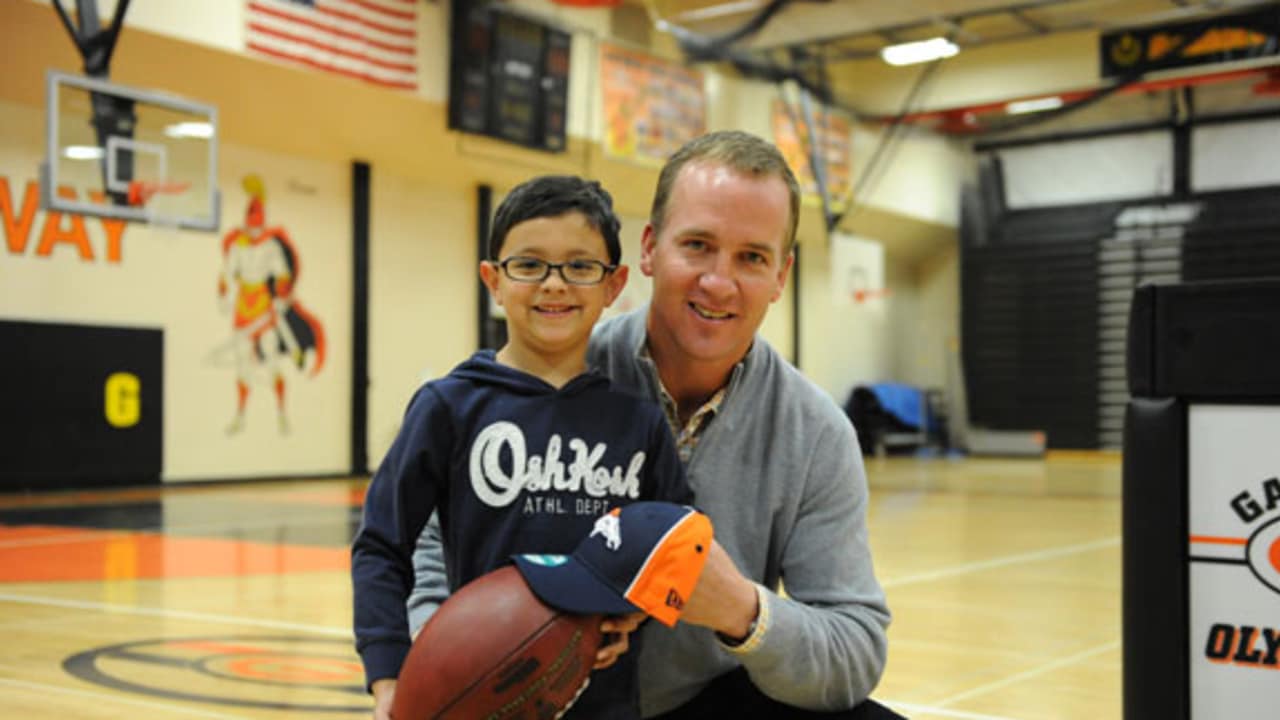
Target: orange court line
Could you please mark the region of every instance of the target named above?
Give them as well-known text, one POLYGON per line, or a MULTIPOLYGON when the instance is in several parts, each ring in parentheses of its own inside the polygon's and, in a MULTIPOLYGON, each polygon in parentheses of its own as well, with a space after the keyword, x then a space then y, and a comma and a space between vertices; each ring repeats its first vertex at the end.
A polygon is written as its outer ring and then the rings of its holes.
POLYGON ((248 657, 235 659, 228 663, 228 669, 237 676, 263 680, 290 682, 341 682, 353 679, 363 679, 362 666, 356 662, 340 660, 335 658, 310 658, 290 656, 277 656, 265 658, 248 657))
POLYGON ((1237 545, 1242 546, 1248 544, 1248 540, 1244 538, 1235 538, 1210 536, 1190 535, 1190 543, 1220 544, 1225 545, 1237 545))
POLYGON ((41 526, 16 527, 0 525, 0 541, 14 538, 32 538, 73 532, 78 540, 73 544, 28 544, 6 547, 0 542, 0 582, 36 582, 122 580, 168 578, 225 577, 311 572, 344 571, 349 569, 349 549, 205 538, 169 537, 148 533, 41 526))
POLYGON ((236 644, 204 640, 191 640, 193 641, 172 642, 166 643, 170 647, 201 652, 206 654, 241 655, 265 654, 274 651, 264 647, 241 644, 236 644))

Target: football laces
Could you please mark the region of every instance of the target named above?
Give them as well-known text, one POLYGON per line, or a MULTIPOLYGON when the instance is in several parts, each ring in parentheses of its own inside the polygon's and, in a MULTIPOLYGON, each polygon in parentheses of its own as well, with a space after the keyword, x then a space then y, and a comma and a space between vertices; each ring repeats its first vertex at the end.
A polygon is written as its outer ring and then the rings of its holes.
POLYGON ((555 715, 555 720, 560 720, 572 707, 585 691, 590 682, 590 678, 586 677, 573 697, 564 707, 560 712, 555 715))

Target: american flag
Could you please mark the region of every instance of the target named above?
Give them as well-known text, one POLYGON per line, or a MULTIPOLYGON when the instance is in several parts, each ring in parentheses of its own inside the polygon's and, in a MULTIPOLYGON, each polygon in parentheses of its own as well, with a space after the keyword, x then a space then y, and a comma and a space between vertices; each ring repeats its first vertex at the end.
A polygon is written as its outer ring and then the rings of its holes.
POLYGON ((296 64, 359 79, 382 86, 413 90, 417 88, 417 0, 246 0, 246 47, 251 52, 296 64))

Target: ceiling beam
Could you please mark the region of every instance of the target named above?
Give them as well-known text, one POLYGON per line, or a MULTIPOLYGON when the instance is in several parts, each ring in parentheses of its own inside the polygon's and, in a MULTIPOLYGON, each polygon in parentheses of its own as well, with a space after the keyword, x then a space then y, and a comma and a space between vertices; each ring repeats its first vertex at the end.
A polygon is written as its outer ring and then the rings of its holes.
POLYGON ((1020 10, 1012 10, 1008 13, 1023 24, 1039 34, 1046 34, 1050 31, 1047 26, 1032 19, 1026 15, 1024 11, 1020 10))
POLYGON ((899 34, 908 31, 940 25, 962 33, 967 33, 962 27, 967 20, 979 18, 1045 8, 1049 6, 1085 2, 1089 0, 1023 0, 1023 2, 971 11, 935 16, 928 19, 879 27, 852 33, 843 33, 822 37, 816 37, 797 44, 823 45, 848 39, 871 35, 899 34))

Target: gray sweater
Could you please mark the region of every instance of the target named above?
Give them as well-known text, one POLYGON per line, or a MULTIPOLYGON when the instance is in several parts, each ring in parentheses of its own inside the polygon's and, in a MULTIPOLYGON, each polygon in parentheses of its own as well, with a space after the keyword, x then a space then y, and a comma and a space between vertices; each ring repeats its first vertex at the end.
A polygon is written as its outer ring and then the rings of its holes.
MULTIPOLYGON (((674 630, 647 622, 640 661, 642 715, 648 717, 674 709, 691 699, 713 678, 742 664, 757 687, 776 700, 811 709, 843 709, 864 700, 877 684, 885 664, 889 610, 873 570, 866 525, 868 490, 857 440, 849 420, 828 396, 804 377, 759 336, 733 373, 725 399, 687 465, 688 481, 695 493, 695 504, 713 519, 715 536, 744 574, 774 592, 784 580, 787 599, 771 592, 765 594, 769 624, 756 648, 746 653, 732 653, 705 628, 679 624, 674 630)), ((646 307, 601 325, 593 335, 588 362, 621 384, 658 398, 657 369, 641 353, 645 340, 646 307)))
MULTIPOLYGON (((784 703, 811 709, 844 709, 867 698, 882 675, 887 651, 886 628, 891 617, 872 565, 866 522, 868 490, 854 429, 841 409, 758 336, 744 361, 734 370, 724 402, 694 451, 687 468, 688 482, 696 494, 695 504, 712 518, 716 537, 743 573, 766 588, 761 616, 769 621, 757 644, 747 652, 733 652, 708 629, 682 624, 673 629, 646 622, 640 661, 641 714, 647 718, 673 709, 693 698, 712 679, 741 665, 763 692, 784 703), (775 594, 783 580, 787 598, 775 594)), ((589 365, 656 400, 659 395, 656 368, 644 357, 646 306, 596 327, 589 353, 589 365)), ((425 531, 415 558, 416 586, 409 610, 416 627, 444 596, 438 540, 425 531)))

